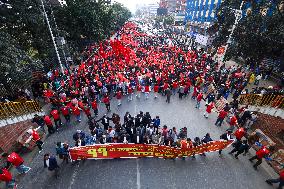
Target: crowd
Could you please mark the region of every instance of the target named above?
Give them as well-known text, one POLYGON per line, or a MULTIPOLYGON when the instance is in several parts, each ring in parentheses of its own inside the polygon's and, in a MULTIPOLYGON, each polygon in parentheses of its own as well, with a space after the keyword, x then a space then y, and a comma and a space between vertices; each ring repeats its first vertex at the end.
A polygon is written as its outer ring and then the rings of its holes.
MULTIPOLYGON (((150 93, 154 93, 154 99, 161 95, 166 96, 166 102, 171 104, 171 96, 177 94, 180 100, 188 100, 187 96, 191 96, 191 100, 197 101, 195 108, 199 109, 202 101, 206 102, 204 117, 208 118, 214 109, 216 101, 222 98, 228 99, 231 94, 233 99, 231 103, 225 104, 223 108, 218 111, 218 115, 215 125, 220 127, 225 119, 230 124, 226 131, 219 139, 229 140, 236 136, 236 141, 230 154, 236 153, 236 158, 242 153, 246 154, 251 146, 258 142, 258 135, 248 135, 246 131, 247 122, 256 118, 246 107, 240 107, 237 99, 248 84, 255 83, 254 75, 258 74, 255 68, 251 69, 241 66, 226 67, 214 61, 213 57, 202 49, 193 49, 188 43, 178 42, 172 43, 173 38, 180 39, 175 35, 165 33, 158 36, 150 36, 142 32, 135 23, 128 22, 117 34, 114 39, 91 45, 84 53, 88 58, 79 65, 65 70, 63 75, 56 69, 48 73, 48 83, 43 87, 44 91, 45 101, 52 104, 52 108, 49 113, 43 117, 36 115, 33 120, 44 133, 46 125, 49 134, 60 131, 60 127, 70 127, 72 116, 80 123, 83 113, 88 118, 89 134, 79 130, 73 134, 74 146, 82 146, 90 144, 119 143, 139 143, 168 145, 173 147, 188 148, 212 141, 210 133, 206 133, 204 137, 189 137, 186 126, 180 130, 175 127, 170 128, 165 125, 161 126, 161 122, 159 116, 152 117, 149 112, 141 112, 133 117, 128 111, 123 118, 123 122, 118 114, 113 113, 111 117, 107 116, 111 109, 110 102, 115 103, 120 107, 123 98, 127 98, 129 104, 134 98, 147 99, 151 97, 150 93), (107 114, 98 119, 99 112, 105 112, 106 109, 107 114), (105 105, 105 109, 98 105, 101 103, 105 105)), ((250 161, 257 159, 254 168, 261 164, 263 158, 267 158, 274 149, 263 146, 250 161)), ((56 151, 60 158, 68 164, 68 153, 69 145, 65 142, 57 142, 56 151)), ((58 165, 55 157, 44 154, 44 166, 58 175, 58 165)), ((31 136, 29 140, 34 140, 41 152, 43 143, 36 129, 29 130, 31 136)), ((223 151, 219 151, 220 156, 223 151)), ((270 180, 269 183, 275 182, 270 180)))

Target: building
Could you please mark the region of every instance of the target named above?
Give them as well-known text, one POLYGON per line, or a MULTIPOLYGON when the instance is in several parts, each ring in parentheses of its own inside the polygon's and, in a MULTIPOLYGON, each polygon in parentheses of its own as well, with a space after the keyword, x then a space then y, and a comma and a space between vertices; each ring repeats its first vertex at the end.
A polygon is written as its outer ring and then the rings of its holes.
POLYGON ((157 15, 157 9, 159 8, 159 4, 155 3, 157 4, 152 3, 154 4, 148 4, 149 14, 152 15, 157 15))
POLYGON ((185 13, 186 7, 186 0, 160 0, 160 8, 167 8, 169 13, 185 13))
POLYGON ((211 22, 215 20, 216 16, 215 10, 218 8, 222 1, 223 0, 203 0, 205 1, 197 0, 187 0, 186 11, 185 21, 188 22, 196 22, 198 23, 211 22))

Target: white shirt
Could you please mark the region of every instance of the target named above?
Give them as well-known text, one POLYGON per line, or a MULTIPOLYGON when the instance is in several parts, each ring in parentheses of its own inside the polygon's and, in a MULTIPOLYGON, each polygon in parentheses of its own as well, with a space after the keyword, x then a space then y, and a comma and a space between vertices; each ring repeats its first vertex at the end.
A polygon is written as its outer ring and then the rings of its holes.
POLYGON ((47 167, 49 167, 49 159, 45 160, 46 162, 47 167))

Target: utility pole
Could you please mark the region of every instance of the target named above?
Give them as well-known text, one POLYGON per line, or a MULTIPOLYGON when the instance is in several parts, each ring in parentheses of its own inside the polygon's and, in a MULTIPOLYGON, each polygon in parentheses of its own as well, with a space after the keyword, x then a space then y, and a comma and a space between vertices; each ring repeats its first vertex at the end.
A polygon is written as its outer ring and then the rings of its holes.
POLYGON ((40 0, 41 2, 42 7, 43 11, 48 27, 52 40, 54 47, 57 57, 61 70, 61 71, 64 76, 64 71, 60 58, 57 46, 55 40, 50 24, 47 14, 45 10, 45 6, 44 5, 43 0, 40 0))
POLYGON ((223 55, 222 62, 224 62, 224 59, 228 48, 230 43, 232 42, 232 36, 234 32, 234 31, 238 24, 242 16, 242 7, 244 3, 244 1, 242 1, 239 9, 233 9, 235 16, 235 21, 233 27, 232 26, 231 32, 226 43, 226 44, 223 55))

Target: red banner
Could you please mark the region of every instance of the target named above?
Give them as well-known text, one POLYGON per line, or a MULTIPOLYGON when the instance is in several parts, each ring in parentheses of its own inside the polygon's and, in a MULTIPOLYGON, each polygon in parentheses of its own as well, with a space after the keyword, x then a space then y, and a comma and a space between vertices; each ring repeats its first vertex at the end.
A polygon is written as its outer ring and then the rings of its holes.
POLYGON ((102 159, 123 158, 149 157, 173 158, 180 157, 188 157, 197 154, 201 154, 205 152, 211 152, 226 148, 235 140, 224 141, 223 139, 219 141, 214 141, 194 147, 184 149, 155 144, 124 144, 118 143, 102 144, 98 144, 71 148, 69 152, 72 160, 93 159, 102 159))

